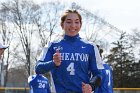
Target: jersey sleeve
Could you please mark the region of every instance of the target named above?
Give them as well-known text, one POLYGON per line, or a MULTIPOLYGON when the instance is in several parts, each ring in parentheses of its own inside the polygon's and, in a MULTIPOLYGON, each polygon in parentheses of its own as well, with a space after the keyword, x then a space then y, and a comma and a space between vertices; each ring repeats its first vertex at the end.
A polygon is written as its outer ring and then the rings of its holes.
POLYGON ((54 51, 53 50, 52 43, 50 43, 46 46, 45 46, 36 64, 35 70, 36 74, 43 74, 49 71, 55 67, 55 63, 53 61, 53 57, 54 51))
POLYGON ((28 82, 29 84, 32 80, 32 76, 29 76, 28 78, 28 82))
POLYGON ((99 53, 99 51, 96 45, 94 44, 92 44, 90 51, 89 67, 90 72, 91 70, 92 76, 90 79, 90 80, 89 84, 91 85, 93 91, 99 86, 100 86, 102 79, 102 73, 101 69, 104 69, 103 62, 99 53))
POLYGON ((32 82, 35 78, 36 76, 36 75, 32 75, 28 77, 28 83, 32 82))
POLYGON ((92 44, 92 46, 91 50, 92 50, 90 54, 90 61, 89 65, 90 63, 89 67, 93 75, 94 76, 98 76, 102 77, 101 74, 101 69, 104 69, 103 62, 99 53, 99 51, 96 45, 94 44, 92 44))

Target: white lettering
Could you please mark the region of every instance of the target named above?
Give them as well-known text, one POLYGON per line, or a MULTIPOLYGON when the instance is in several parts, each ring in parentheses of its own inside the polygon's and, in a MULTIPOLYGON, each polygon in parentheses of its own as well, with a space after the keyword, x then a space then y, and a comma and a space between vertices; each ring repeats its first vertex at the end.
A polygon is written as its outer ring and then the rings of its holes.
POLYGON ((72 52, 70 60, 75 61, 74 54, 72 52))
POLYGON ((61 60, 64 60, 64 53, 61 53, 61 60))
POLYGON ((88 54, 85 54, 84 58, 86 59, 84 59, 87 63, 88 59, 88 56, 89 58, 88 54))
POLYGON ((76 59, 77 62, 78 60, 78 53, 75 53, 76 59))
POLYGON ((65 60, 69 60, 69 53, 65 53, 65 60))
POLYGON ((46 83, 47 84, 49 82, 41 80, 38 79, 37 82, 42 83, 46 83))
POLYGON ((61 60, 65 60, 78 61, 83 61, 87 62, 89 57, 89 55, 88 54, 80 53, 61 53, 61 60))

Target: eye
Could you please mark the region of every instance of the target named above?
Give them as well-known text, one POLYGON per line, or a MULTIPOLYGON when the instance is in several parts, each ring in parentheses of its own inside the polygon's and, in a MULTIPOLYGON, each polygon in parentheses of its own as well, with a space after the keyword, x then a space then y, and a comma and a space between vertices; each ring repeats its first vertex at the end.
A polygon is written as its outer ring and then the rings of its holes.
POLYGON ((81 22, 78 21, 74 23, 78 24, 81 22))
POLYGON ((68 21, 66 23, 70 24, 72 22, 68 21))

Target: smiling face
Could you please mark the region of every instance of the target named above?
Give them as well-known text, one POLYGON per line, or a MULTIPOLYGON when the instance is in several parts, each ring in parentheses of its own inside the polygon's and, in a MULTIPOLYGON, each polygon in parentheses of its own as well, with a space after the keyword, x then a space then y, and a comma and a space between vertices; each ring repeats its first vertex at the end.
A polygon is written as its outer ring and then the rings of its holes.
MULTIPOLYGON (((68 14, 64 16, 66 17, 64 18, 62 23, 61 21, 61 26, 63 30, 64 30, 66 35, 70 36, 74 36, 78 34, 80 30, 81 26, 81 20, 77 13, 71 12, 73 13, 66 13, 68 14)), ((61 18, 61 20, 62 20, 62 19, 61 18)))

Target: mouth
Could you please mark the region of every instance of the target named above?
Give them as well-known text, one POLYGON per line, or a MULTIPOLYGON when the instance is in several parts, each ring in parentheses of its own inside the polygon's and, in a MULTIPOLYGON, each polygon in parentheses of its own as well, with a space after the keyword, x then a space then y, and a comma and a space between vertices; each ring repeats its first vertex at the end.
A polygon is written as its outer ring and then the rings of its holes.
POLYGON ((75 32, 77 30, 72 30, 70 31, 75 32))
POLYGON ((71 29, 68 31, 72 32, 76 32, 76 29, 71 29))

